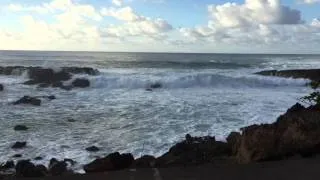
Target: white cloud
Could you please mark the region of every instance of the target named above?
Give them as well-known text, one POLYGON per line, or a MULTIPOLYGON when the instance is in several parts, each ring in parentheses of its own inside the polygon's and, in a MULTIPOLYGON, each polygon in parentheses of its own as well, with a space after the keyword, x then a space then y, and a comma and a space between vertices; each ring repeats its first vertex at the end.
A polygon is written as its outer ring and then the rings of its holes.
POLYGON ((299 0, 300 3, 311 4, 320 3, 320 0, 299 0))
POLYGON ((110 16, 115 18, 119 20, 126 21, 138 21, 144 19, 143 17, 136 14, 131 7, 125 7, 121 8, 102 8, 101 13, 102 15, 106 16, 110 16))
POLYGON ((244 4, 228 3, 221 5, 209 5, 208 10, 213 20, 217 26, 228 27, 236 27, 249 26, 253 24, 296 24, 301 23, 301 18, 299 10, 290 9, 289 7, 281 5, 279 0, 246 0, 244 4))
POLYGON ((112 3, 117 6, 122 6, 123 4, 123 0, 112 0, 112 3))

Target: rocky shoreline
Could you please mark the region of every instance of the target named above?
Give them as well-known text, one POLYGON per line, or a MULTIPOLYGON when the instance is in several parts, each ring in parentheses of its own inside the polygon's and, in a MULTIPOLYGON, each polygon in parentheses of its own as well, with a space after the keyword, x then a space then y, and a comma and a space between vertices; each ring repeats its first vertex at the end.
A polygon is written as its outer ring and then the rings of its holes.
MULTIPOLYGON (((252 125, 241 129, 241 132, 231 132, 227 138, 227 142, 218 141, 213 137, 193 137, 187 134, 184 140, 171 147, 168 152, 159 157, 155 157, 150 155, 145 155, 135 159, 131 153, 123 154, 116 152, 112 153, 104 157, 98 157, 93 161, 83 166, 83 170, 88 174, 95 173, 115 171, 127 169, 182 167, 195 166, 205 164, 210 164, 219 166, 224 165, 250 164, 259 162, 287 160, 297 156, 304 158, 310 158, 320 153, 320 113, 320 105, 313 105, 305 107, 298 103, 290 108, 273 123, 269 124, 252 125)), ((47 166, 35 164, 28 160, 21 160, 17 162, 9 161, 0 166, 0 178, 13 177, 37 177, 56 176, 77 174, 71 170, 77 161, 69 159, 59 160, 52 158, 47 166)), ((77 72, 84 73, 89 71, 75 70, 61 70, 57 72, 46 69, 39 68, 31 69, 40 74, 47 73, 52 74, 52 80, 43 80, 37 76, 32 76, 29 68, 29 76, 32 81, 37 81, 36 84, 47 83, 50 87, 55 82, 63 81, 67 79, 71 79, 70 75, 77 72), (69 75, 63 76, 62 77, 61 72, 69 75)), ((320 70, 289 70, 287 71, 280 71, 260 72, 256 74, 298 78, 307 78, 314 81, 318 80, 314 71, 320 72, 320 70), (305 72, 304 76, 302 71, 305 72)), ((0 74, 13 74, 14 68, 7 70, 0 69, 0 74)), ((14 127, 18 131, 26 131, 28 128, 22 125, 14 127)), ((88 147, 88 151, 95 151, 100 149, 97 147, 88 147)), ((28 142, 17 142, 21 149, 28 142)), ((26 69, 19 67, 17 71, 26 69)), ((97 72, 91 70, 88 72, 97 72)))

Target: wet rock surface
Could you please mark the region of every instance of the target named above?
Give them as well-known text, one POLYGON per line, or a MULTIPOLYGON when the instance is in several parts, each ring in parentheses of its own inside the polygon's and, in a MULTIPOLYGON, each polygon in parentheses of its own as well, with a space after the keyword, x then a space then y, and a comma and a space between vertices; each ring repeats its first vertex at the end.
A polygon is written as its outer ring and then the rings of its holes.
POLYGON ((274 76, 283 77, 298 78, 302 78, 309 79, 313 81, 320 82, 320 69, 299 69, 295 70, 271 70, 263 71, 255 73, 255 74, 267 76, 274 76))
POLYGON ((41 104, 41 100, 35 97, 25 96, 20 99, 14 102, 13 105, 27 104, 35 106, 40 106, 41 104))

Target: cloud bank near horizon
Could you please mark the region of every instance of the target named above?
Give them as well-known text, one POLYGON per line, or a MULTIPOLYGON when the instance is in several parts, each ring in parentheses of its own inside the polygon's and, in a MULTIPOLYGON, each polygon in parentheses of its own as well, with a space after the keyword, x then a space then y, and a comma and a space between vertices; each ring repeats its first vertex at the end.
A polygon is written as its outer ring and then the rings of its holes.
MULTIPOLYGON (((284 4, 279 0, 246 0, 242 2, 226 2, 222 4, 215 4, 208 2, 203 10, 207 14, 206 23, 186 27, 182 27, 178 24, 171 23, 171 19, 166 19, 153 15, 149 17, 138 12, 134 5, 139 0, 111 0, 107 6, 100 6, 80 1, 64 0, 52 0, 44 3, 23 4, 19 3, 5 4, 0 6, 0 49, 9 50, 19 49, 28 50, 64 50, 107 51, 158 51, 212 52, 311 52, 320 53, 317 47, 320 45, 320 19, 316 16, 309 20, 304 19, 303 11, 284 4)), ((313 6, 318 4, 319 0, 302 0, 294 3, 313 6)), ((153 1, 155 6, 159 3, 166 4, 168 1, 153 1)), ((192 11, 189 16, 194 16, 192 11)))

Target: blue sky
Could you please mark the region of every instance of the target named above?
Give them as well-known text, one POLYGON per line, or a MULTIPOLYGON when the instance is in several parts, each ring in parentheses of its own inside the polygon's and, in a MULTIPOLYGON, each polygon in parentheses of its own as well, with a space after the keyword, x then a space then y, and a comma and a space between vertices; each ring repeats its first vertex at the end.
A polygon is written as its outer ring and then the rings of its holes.
POLYGON ((320 53, 318 47, 320 43, 320 0, 233 0, 227 1, 219 0, 101 0, 2 0, 0 4, 0 42, 7 42, 0 44, 0 49, 49 50, 117 51, 189 52, 217 52, 290 53, 320 53))

